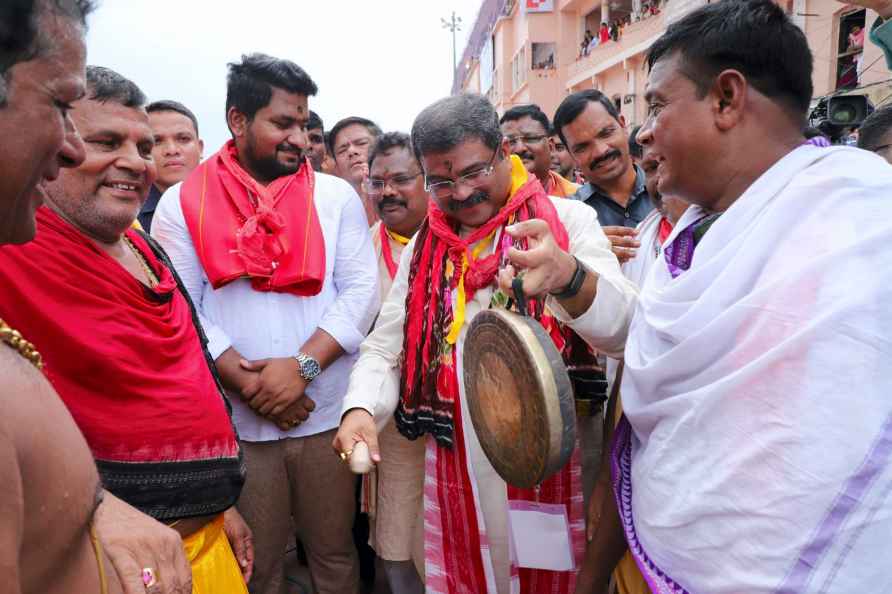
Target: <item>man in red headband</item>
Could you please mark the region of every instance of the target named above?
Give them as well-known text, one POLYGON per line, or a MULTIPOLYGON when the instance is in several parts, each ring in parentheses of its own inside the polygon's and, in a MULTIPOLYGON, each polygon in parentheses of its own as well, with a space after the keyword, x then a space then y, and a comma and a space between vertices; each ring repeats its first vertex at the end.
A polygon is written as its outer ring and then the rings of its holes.
MULTIPOLYGON (((420 539, 414 539, 422 511, 422 491, 424 475, 424 444, 422 440, 410 441, 403 438, 391 422, 382 429, 380 446, 386 455, 364 486, 366 490, 365 502, 372 520, 372 544, 387 576, 392 594, 421 594, 425 589, 412 560, 423 567, 423 554, 419 553, 420 539)), ((371 229, 372 240, 379 259, 379 285, 382 302, 386 298, 392 286, 403 250, 422 223, 427 213, 429 199, 424 187, 424 178, 421 166, 413 154, 409 135, 392 131, 379 137, 369 156, 369 175, 365 183, 365 190, 380 219, 371 229)))
POLYGON ((586 322, 594 348, 615 355, 622 350, 635 299, 635 288, 625 279, 593 212, 579 202, 548 198, 539 180, 529 174, 501 134, 497 113, 485 98, 469 94, 445 98, 422 111, 413 125, 412 145, 425 173, 427 188, 432 197, 428 217, 404 252, 396 278, 371 336, 365 341, 344 402, 344 416, 333 447, 342 452, 352 451, 357 441, 366 441, 375 461, 380 461, 375 423, 393 416, 400 434, 411 440, 424 438, 426 449, 424 512, 426 592, 437 594, 507 594, 518 586, 522 592, 573 593, 575 570, 585 547, 578 450, 568 464, 534 491, 512 488, 500 479, 483 453, 468 415, 458 371, 463 363, 464 340, 469 323, 481 310, 504 306, 507 296, 495 287, 500 264, 510 258, 519 264, 527 252, 513 248, 515 233, 524 233, 517 245, 564 254, 557 265, 524 278, 553 295, 534 304, 533 315, 545 326, 566 358, 575 338, 573 327, 586 322), (521 559, 510 544, 509 508, 521 510, 546 506, 552 513, 548 521, 561 524, 550 541, 543 539, 539 553, 521 559), (586 313, 579 301, 594 298, 596 306, 586 313), (563 549, 565 556, 550 555, 553 542, 563 549))
POLYGON ((210 340, 209 347, 229 394, 250 477, 237 505, 254 532, 256 557, 251 590, 258 594, 278 594, 282 582, 284 553, 291 530, 289 516, 293 517, 307 553, 316 593, 349 594, 358 590, 358 562, 351 531, 355 510, 355 478, 330 450, 354 358, 378 308, 376 264, 363 207, 354 189, 343 180, 314 171, 307 157, 308 98, 318 90, 311 78, 294 62, 255 53, 228 67, 227 122, 233 138, 182 183, 169 189, 159 204, 151 232, 168 252, 196 305, 210 340))

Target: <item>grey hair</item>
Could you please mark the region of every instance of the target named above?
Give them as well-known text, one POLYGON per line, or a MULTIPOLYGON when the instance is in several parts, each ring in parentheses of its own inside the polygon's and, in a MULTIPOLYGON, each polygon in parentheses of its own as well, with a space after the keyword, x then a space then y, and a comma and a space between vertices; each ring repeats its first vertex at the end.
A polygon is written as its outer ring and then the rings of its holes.
POLYGON ((118 103, 125 107, 132 108, 140 108, 144 106, 147 100, 145 95, 135 83, 109 68, 91 65, 86 68, 87 95, 89 99, 103 103, 110 102, 118 103))
POLYGON ((53 42, 40 27, 40 18, 45 15, 53 15, 74 20, 85 28, 87 15, 95 9, 94 0, 3 0, 0 4, 0 109, 5 105, 10 71, 16 64, 37 58, 53 46, 53 42))
POLYGON ((411 131, 412 148, 419 163, 423 154, 442 153, 452 149, 469 139, 478 139, 493 151, 498 148, 502 139, 498 115, 494 107, 485 97, 475 94, 460 94, 442 99, 425 108, 416 118, 411 131))

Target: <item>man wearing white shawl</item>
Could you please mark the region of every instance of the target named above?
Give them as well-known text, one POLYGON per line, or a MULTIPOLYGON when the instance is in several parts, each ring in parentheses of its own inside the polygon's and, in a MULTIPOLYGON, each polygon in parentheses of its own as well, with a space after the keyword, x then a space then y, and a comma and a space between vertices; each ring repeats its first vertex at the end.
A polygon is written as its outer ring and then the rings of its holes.
POLYGON ((892 526, 892 167, 874 154, 847 147, 820 148, 805 145, 801 131, 812 93, 812 59, 804 35, 771 0, 725 0, 700 8, 674 24, 649 50, 648 117, 638 136, 647 157, 658 160, 659 190, 693 202, 666 241, 663 255, 647 276, 627 341, 622 396, 625 415, 613 437, 610 481, 615 495, 607 498, 576 591, 593 592, 617 559, 617 536, 622 533, 653 593, 892 592, 889 540, 892 526))

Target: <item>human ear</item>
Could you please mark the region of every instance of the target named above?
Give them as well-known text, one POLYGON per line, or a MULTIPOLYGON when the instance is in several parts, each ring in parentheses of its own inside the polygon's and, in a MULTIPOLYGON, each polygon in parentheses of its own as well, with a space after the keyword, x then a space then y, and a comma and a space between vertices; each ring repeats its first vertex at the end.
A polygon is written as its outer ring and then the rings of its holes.
POLYGON ((239 137, 243 136, 247 127, 248 121, 247 117, 234 106, 229 108, 227 115, 227 122, 231 131, 234 136, 239 137))
POLYGON ((733 128, 740 120, 746 105, 746 97, 749 86, 745 76, 737 70, 730 69, 723 71, 716 76, 710 91, 713 107, 714 116, 717 127, 722 130, 733 128))

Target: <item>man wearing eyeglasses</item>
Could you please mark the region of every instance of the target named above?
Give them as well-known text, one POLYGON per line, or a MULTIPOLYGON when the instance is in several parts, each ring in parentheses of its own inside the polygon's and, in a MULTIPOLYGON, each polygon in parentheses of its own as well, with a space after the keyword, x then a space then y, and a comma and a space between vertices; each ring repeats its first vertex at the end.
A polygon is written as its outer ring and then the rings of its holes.
POLYGON ((552 149, 548 133, 551 126, 548 118, 537 105, 531 104, 513 107, 502 116, 500 123, 502 132, 508 141, 511 151, 521 159, 527 171, 537 177, 548 195, 566 198, 575 194, 580 187, 552 169, 552 149))
POLYGON ((551 330, 550 336, 570 336, 579 322, 598 327, 591 346, 608 353, 621 353, 635 301, 635 289, 623 276, 592 210, 579 202, 549 197, 502 136, 496 111, 484 97, 461 94, 441 100, 422 111, 413 125, 411 145, 422 167, 430 200, 428 216, 403 253, 396 277, 371 335, 363 343, 359 360, 353 370, 334 449, 348 456, 358 441, 368 444, 373 460, 380 463, 389 453, 379 447, 376 420, 381 427, 392 418, 402 438, 425 443, 424 512, 425 591, 441 594, 508 594, 518 581, 520 590, 571 594, 575 576, 572 550, 581 553, 584 538, 578 456, 534 491, 510 488, 496 473, 483 452, 469 417, 459 370, 464 363, 464 341, 470 323, 482 310, 505 306, 509 296, 495 287, 497 275, 523 268, 527 255, 544 251, 553 256, 554 267, 526 271, 523 290, 551 292, 534 307, 533 316, 551 330), (539 509, 542 505, 560 513, 554 544, 544 533, 537 558, 521 563, 510 547, 509 509, 539 509), (544 558, 555 545, 568 552, 568 565, 544 558), (598 305, 584 315, 578 304, 592 300, 598 305))
POLYGON ((858 147, 867 150, 875 152, 892 164, 892 105, 888 105, 878 109, 872 114, 866 118, 859 129, 858 147))
MULTIPOLYGON (((379 442, 384 457, 364 485, 370 520, 371 536, 370 541, 386 574, 392 594, 423 594, 424 587, 412 559, 423 568, 423 554, 420 550, 420 539, 414 538, 421 513, 424 475, 424 440, 407 440, 398 433, 393 423, 388 423, 381 431, 379 442)), ((365 190, 380 219, 371 229, 372 240, 379 262, 378 277, 382 303, 386 299, 396 275, 403 250, 422 223, 427 213, 428 199, 421 167, 413 154, 409 135, 398 132, 390 132, 380 137, 371 152, 369 159, 369 176, 365 184, 365 190)))

